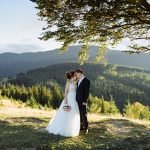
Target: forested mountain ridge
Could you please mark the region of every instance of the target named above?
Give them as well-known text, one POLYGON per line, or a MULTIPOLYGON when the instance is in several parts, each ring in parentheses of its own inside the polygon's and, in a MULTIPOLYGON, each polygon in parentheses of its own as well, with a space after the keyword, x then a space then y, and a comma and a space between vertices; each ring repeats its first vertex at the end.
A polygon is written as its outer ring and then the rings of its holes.
MULTIPOLYGON (((109 100, 113 99, 116 103, 119 108, 122 109, 124 104, 127 104, 128 101, 132 102, 131 103, 135 102, 139 102, 145 105, 150 105, 150 91, 149 93, 150 85, 150 71, 146 71, 141 69, 121 66, 113 65, 102 65, 90 63, 83 65, 82 68, 83 69, 85 74, 91 81, 91 94, 100 98, 104 97, 104 99, 109 101, 109 100)), ((38 84, 42 84, 46 86, 49 86, 49 84, 57 83, 61 88, 62 89, 64 89, 65 84, 66 80, 65 75, 66 71, 70 70, 74 70, 81 67, 79 64, 75 63, 65 63, 63 64, 59 64, 51 65, 47 67, 35 69, 31 70, 26 73, 22 73, 18 74, 16 78, 9 81, 10 83, 20 85, 24 84, 27 87, 38 84)))
MULTIPOLYGON (((26 53, 19 54, 15 53, 6 53, 0 54, 0 77, 9 76, 13 76, 20 72, 25 72, 31 69, 33 69, 41 67, 45 67, 52 64, 57 64, 71 62, 75 62, 79 59, 77 57, 80 49, 80 46, 71 46, 68 51, 60 55, 58 49, 44 52, 26 53)), ((150 55, 148 54, 135 54, 131 55, 126 53, 120 52, 122 51, 109 50, 106 57, 110 63, 115 64, 130 66, 142 68, 150 70, 150 55)), ((97 47, 95 46, 91 46, 90 51, 90 55, 89 62, 93 61, 95 56, 97 52, 97 47)))

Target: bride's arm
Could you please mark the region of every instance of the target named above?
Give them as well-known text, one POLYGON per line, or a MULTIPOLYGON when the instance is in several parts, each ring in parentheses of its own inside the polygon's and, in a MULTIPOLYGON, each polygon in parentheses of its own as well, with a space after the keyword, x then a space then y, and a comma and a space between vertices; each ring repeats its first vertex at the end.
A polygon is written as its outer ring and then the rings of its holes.
POLYGON ((65 88, 65 96, 64 100, 67 105, 67 96, 69 89, 69 82, 67 80, 65 88))

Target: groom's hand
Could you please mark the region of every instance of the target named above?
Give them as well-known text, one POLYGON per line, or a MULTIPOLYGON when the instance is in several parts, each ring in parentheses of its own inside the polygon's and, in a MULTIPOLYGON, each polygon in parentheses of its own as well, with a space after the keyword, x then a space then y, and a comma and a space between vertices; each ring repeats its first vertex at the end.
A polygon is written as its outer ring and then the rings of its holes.
POLYGON ((86 106, 88 104, 84 102, 81 104, 86 106))

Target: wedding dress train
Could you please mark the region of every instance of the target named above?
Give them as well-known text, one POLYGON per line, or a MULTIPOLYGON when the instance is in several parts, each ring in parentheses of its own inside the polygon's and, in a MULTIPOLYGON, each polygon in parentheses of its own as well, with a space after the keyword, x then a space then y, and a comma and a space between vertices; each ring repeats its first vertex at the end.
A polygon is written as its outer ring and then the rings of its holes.
POLYGON ((62 102, 58 110, 51 120, 46 128, 46 129, 49 133, 58 134, 67 137, 72 137, 77 136, 79 135, 80 127, 80 116, 79 109, 78 105, 76 101, 76 85, 74 83, 70 83, 69 88, 69 90, 67 96, 68 105, 71 106, 71 110, 69 112, 65 111, 64 112, 63 106, 65 106, 64 99, 62 102))

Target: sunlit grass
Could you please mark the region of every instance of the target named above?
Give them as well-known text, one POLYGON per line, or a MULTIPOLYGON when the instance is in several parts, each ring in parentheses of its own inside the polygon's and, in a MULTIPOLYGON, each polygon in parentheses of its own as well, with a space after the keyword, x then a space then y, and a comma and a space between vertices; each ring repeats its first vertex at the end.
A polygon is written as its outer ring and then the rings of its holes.
POLYGON ((94 149, 98 150, 101 149, 103 150, 108 149, 112 150, 129 149, 145 150, 149 148, 150 138, 150 122, 146 121, 135 120, 135 119, 124 118, 120 116, 103 116, 95 114, 89 114, 88 118, 90 123, 89 130, 89 134, 85 136, 82 132, 79 137, 71 138, 65 138, 61 136, 49 134, 43 130, 46 126, 51 118, 55 112, 54 110, 48 111, 36 109, 26 108, 21 104, 17 104, 13 102, 12 103, 8 100, 9 101, 3 101, 3 105, 0 109, 0 149, 10 149, 14 148, 23 149, 39 149, 37 150, 46 149, 44 150, 51 149, 55 149, 79 150, 94 149))

